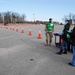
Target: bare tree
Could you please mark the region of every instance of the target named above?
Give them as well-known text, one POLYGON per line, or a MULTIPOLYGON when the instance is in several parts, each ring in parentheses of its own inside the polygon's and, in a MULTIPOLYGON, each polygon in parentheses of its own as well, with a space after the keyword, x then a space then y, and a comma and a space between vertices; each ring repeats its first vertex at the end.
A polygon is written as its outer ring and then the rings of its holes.
POLYGON ((2 18, 2 14, 0 12, 0 23, 4 22, 3 21, 2 18))
POLYGON ((20 15, 19 13, 11 12, 10 11, 6 12, 0 13, 0 22, 7 23, 12 23, 16 22, 21 23, 19 22, 23 23, 24 23, 24 22, 26 18, 25 14, 20 15))
POLYGON ((22 14, 22 22, 24 23, 26 18, 25 14, 22 14))

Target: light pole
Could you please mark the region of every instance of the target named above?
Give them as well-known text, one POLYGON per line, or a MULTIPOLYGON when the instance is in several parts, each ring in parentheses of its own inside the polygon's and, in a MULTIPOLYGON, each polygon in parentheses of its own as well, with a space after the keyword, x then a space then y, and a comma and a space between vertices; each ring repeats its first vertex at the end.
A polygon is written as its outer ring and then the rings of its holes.
POLYGON ((4 16, 5 18, 5 14, 4 13, 2 14, 3 20, 3 25, 5 21, 5 20, 4 16))
POLYGON ((3 25, 4 23, 4 14, 3 16, 3 25))
POLYGON ((35 14, 33 14, 33 20, 35 23, 35 14))
POLYGON ((11 22, 12 24, 12 19, 13 13, 11 13, 11 22))

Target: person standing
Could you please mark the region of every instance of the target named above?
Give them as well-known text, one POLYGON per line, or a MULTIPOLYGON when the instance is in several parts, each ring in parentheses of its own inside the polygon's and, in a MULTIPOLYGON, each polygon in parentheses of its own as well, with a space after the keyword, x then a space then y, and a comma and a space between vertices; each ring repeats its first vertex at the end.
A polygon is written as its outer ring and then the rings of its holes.
POLYGON ((70 34, 71 40, 72 40, 71 44, 72 44, 73 56, 72 61, 68 64, 75 67, 75 26, 70 34))
POLYGON ((68 44, 67 45, 68 41, 67 34, 70 28, 70 21, 68 19, 66 24, 67 25, 65 25, 63 30, 62 33, 62 41, 60 49, 59 53, 58 51, 57 54, 61 55, 62 53, 67 54, 68 44), (65 46, 65 50, 64 48, 65 46), (64 51, 64 52, 63 53, 63 51, 64 51))
POLYGON ((50 17, 49 22, 47 22, 45 26, 46 38, 46 42, 45 46, 49 46, 47 45, 51 46, 53 34, 52 33, 54 30, 54 25, 52 21, 52 17, 51 19, 50 17))

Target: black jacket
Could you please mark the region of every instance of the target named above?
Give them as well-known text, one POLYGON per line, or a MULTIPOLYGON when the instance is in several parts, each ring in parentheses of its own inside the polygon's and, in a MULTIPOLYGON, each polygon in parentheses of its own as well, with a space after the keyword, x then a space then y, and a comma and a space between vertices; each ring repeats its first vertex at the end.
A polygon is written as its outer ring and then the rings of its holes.
POLYGON ((72 46, 75 46, 75 26, 70 34, 71 38, 71 42, 72 46))
POLYGON ((62 38, 64 41, 68 41, 67 36, 68 31, 70 28, 70 24, 68 22, 64 27, 63 31, 62 38))

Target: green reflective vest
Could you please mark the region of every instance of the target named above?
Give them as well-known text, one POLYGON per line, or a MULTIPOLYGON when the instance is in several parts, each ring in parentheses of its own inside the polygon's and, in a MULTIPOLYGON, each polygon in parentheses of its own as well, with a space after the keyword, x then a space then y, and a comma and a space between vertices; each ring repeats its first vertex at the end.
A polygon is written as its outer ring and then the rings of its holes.
POLYGON ((70 36, 70 35, 68 34, 66 35, 69 40, 70 36))
POLYGON ((54 27, 53 23, 47 22, 46 25, 46 29, 49 31, 54 29, 54 27))

